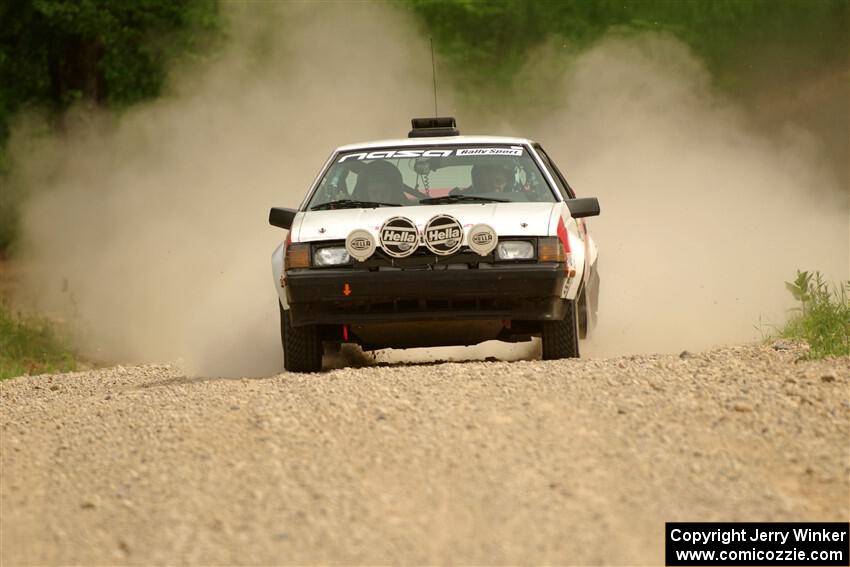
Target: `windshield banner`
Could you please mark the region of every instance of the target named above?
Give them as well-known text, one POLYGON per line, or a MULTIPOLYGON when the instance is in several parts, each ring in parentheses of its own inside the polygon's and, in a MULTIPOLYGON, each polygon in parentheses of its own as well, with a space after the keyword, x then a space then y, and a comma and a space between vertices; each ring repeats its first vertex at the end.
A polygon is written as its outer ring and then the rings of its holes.
POLYGON ((477 147, 446 149, 379 150, 370 152, 352 153, 341 156, 337 163, 343 162, 349 159, 364 160, 402 158, 462 156, 523 156, 523 150, 522 146, 512 146, 508 147, 477 147))

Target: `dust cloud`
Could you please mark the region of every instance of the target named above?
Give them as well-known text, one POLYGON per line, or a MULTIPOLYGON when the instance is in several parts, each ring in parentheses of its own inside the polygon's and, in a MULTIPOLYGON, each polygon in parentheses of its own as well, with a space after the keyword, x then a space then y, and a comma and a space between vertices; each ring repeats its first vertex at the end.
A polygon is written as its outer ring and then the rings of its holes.
MULTIPOLYGON (((22 261, 27 279, 21 299, 72 324, 85 354, 100 362, 180 362, 190 374, 262 376, 281 369, 277 314, 269 257, 284 233, 265 224, 269 205, 296 206, 332 147, 348 142, 405 135, 410 117, 432 113, 429 43, 405 13, 385 4, 286 4, 229 5, 231 25, 229 45, 201 70, 176 73, 169 95, 114 120, 89 116, 63 137, 33 140, 25 126, 16 131, 17 181, 29 188, 22 261)), ((790 303, 782 283, 797 269, 819 269, 835 280, 848 275, 848 198, 846 180, 836 179, 820 160, 817 137, 791 130, 779 140, 754 132, 734 104, 715 95, 705 69, 679 42, 663 37, 606 38, 575 58, 545 97, 545 114, 527 112, 534 104, 468 109, 452 97, 449 81, 441 77, 441 114, 455 114, 464 133, 507 133, 534 137, 546 146, 581 196, 599 196, 604 214, 589 224, 599 246, 602 281, 598 327, 582 352, 596 356, 698 348, 759 338, 755 325, 781 322, 790 303)), ((485 348, 415 350, 396 354, 395 360, 477 358, 494 354, 515 358, 516 347, 492 350, 485 348)))
POLYGON ((529 131, 544 144, 581 196, 599 196, 603 214, 589 224, 600 249, 601 288, 598 327, 583 352, 595 356, 703 348, 758 339, 783 323, 793 300, 783 283, 794 278, 796 269, 819 270, 833 282, 850 276, 850 190, 847 177, 836 177, 836 168, 823 158, 819 137, 789 125, 771 137, 758 130, 736 105, 717 94, 703 65, 680 42, 661 36, 610 37, 578 57, 553 92, 562 93, 561 103, 541 121, 529 120, 529 131))
POLYGON ((256 375, 276 373, 282 368, 276 298, 270 264, 271 253, 286 233, 267 224, 269 206, 296 206, 334 146, 364 139, 405 136, 411 116, 431 114, 433 105, 428 41, 417 41, 414 25, 402 11, 372 4, 229 4, 229 46, 202 70, 177 76, 168 95, 157 102, 128 112, 113 124, 105 117, 86 115, 63 138, 33 139, 26 127, 16 133, 17 182, 30 188, 32 197, 26 207, 22 260, 27 281, 20 300, 72 325, 85 355, 103 362, 148 362, 179 361, 191 374, 256 375))

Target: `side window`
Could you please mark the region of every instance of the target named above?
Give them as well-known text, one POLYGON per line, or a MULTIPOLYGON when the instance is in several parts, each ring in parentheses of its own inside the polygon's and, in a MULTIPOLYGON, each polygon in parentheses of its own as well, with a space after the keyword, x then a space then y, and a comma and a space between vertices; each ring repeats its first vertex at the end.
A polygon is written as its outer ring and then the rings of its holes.
POLYGON ((575 194, 562 176, 560 172, 540 145, 535 145, 534 147, 549 172, 553 178, 560 192, 565 199, 570 199, 575 198, 575 194))

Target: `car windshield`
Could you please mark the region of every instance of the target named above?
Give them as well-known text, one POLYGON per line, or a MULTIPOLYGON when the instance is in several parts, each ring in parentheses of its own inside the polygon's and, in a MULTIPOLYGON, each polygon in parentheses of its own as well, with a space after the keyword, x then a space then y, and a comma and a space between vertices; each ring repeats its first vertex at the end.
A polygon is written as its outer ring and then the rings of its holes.
POLYGON ((409 206, 451 203, 476 204, 491 202, 555 202, 556 198, 537 165, 524 146, 514 145, 484 144, 484 145, 400 147, 344 152, 339 153, 320 182, 308 205, 308 210, 372 207, 393 205, 409 206))

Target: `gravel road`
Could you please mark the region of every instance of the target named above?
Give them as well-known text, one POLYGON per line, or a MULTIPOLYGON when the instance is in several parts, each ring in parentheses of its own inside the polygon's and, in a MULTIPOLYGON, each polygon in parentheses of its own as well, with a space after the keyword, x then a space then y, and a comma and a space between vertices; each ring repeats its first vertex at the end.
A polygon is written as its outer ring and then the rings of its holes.
POLYGON ((161 366, 117 367, 70 374, 19 378, 1 382, 2 478, 0 485, 0 562, 4 564, 198 564, 247 563, 662 564, 664 521, 847 521, 850 468, 850 358, 816 362, 799 361, 799 346, 721 348, 707 353, 545 362, 473 362, 338 369, 321 375, 284 374, 262 379, 185 378, 174 368, 161 366))

